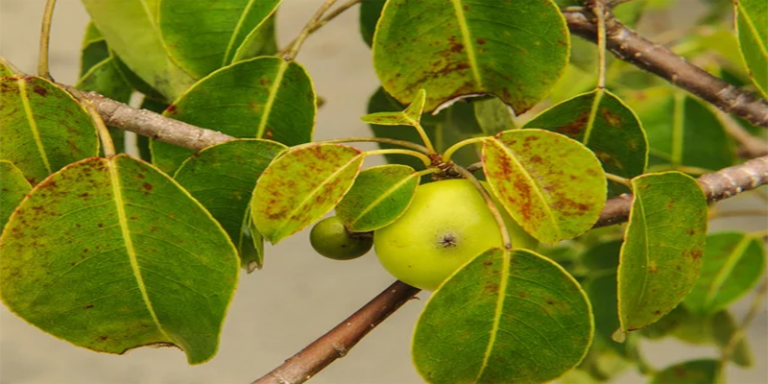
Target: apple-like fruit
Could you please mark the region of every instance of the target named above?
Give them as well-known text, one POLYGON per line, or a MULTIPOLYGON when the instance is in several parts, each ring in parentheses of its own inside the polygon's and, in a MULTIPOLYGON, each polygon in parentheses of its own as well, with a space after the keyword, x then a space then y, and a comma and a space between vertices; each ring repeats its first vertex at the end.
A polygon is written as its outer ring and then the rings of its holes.
POLYGON ((356 234, 348 232, 340 219, 336 216, 332 216, 318 222, 312 229, 310 233, 310 242, 312 246, 317 252, 326 257, 335 260, 349 260, 357 258, 367 253, 372 247, 373 241, 369 233, 363 234, 356 234))
MULTIPOLYGON (((419 186, 407 211, 395 222, 374 232, 374 246, 378 257, 384 268, 401 281, 418 288, 431 291, 436 289, 446 278, 468 261, 490 248, 502 246, 500 231, 481 194, 469 180, 454 179, 435 182, 419 186)), ((510 234, 514 248, 534 249, 539 243, 527 234, 504 210, 502 206, 497 203, 510 234)))

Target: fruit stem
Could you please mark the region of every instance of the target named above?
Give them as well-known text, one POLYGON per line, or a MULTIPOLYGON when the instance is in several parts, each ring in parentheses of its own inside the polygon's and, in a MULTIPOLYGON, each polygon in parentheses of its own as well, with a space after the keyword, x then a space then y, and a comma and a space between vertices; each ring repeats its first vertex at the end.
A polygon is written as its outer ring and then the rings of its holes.
POLYGON ((606 179, 610 180, 623 185, 630 189, 630 192, 633 188, 632 187, 631 180, 620 176, 609 173, 605 173, 606 179))
POLYGON ((431 174, 436 173, 438 173, 442 171, 440 168, 434 167, 430 167, 426 169, 418 172, 417 171, 417 175, 420 177, 431 174))
POLYGON ((412 126, 416 129, 430 154, 437 154, 437 153, 432 143, 419 121, 410 119, 412 126))
POLYGON ((444 162, 449 162, 453 154, 459 149, 467 145, 483 141, 488 138, 484 136, 482 137, 477 137, 466 139, 457 143, 450 147, 443 153, 442 157, 444 162))
POLYGON ((471 182, 480 193, 485 201, 500 231, 502 242, 504 249, 509 250, 513 249, 512 246, 512 242, 502 216, 494 201, 487 191, 475 176, 466 169, 458 165, 454 165, 453 170, 471 182))
POLYGON ((364 152, 365 156, 377 155, 392 154, 400 154, 413 156, 421 159, 426 167, 430 167, 432 165, 432 161, 429 157, 422 153, 411 150, 403 149, 380 149, 378 150, 368 151, 364 152))
POLYGON ((407 141, 386 138, 368 137, 352 137, 348 138, 344 138, 326 140, 315 142, 318 143, 338 143, 361 142, 374 142, 387 144, 396 145, 411 149, 425 154, 429 154, 429 150, 424 146, 407 141))
POLYGON ((38 75, 52 81, 49 69, 49 49, 50 33, 52 21, 56 0, 47 0, 45 6, 43 18, 41 26, 41 31, 39 47, 38 66, 38 75))

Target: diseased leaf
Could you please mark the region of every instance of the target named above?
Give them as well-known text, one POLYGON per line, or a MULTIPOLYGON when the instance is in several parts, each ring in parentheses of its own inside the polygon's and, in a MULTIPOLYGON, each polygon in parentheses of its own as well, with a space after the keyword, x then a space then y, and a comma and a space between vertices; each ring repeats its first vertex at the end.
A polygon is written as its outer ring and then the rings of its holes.
POLYGON ((18 167, 32 185, 37 184, 50 174, 75 161, 98 155, 99 143, 91 117, 79 103, 67 92, 43 78, 33 76, 0 78, 1 91, 0 98, 0 160, 8 160, 18 167))
POLYGON ((426 96, 423 88, 417 95, 409 106, 404 111, 390 112, 378 112, 369 114, 361 117, 362 121, 370 124, 383 125, 404 125, 417 126, 420 121, 426 96))
POLYGON ((421 376, 430 383, 476 383, 481 384, 504 383, 544 383, 557 378, 576 365, 583 359, 591 342, 594 329, 589 302, 576 281, 555 263, 528 250, 506 251, 496 248, 487 251, 468 263, 443 283, 431 297, 420 317, 414 333, 412 351, 414 363, 421 376))
POLYGON ((17 74, 12 67, 5 59, 4 57, 0 56, 0 78, 5 77, 9 77, 16 76, 17 74))
MULTIPOLYGON (((195 76, 180 66, 168 50, 168 46, 163 40, 158 22, 160 2, 151 3, 147 0, 82 0, 93 22, 106 40, 110 48, 116 51, 119 57, 142 79, 169 99, 174 99, 195 82, 195 76)), ((182 11, 178 8, 175 12, 182 11)))
POLYGON ((593 226, 605 204, 606 192, 606 180, 601 166, 595 155, 581 144, 564 136, 543 130, 526 129, 503 132, 485 141, 483 145, 483 165, 486 177, 493 192, 512 217, 529 233, 543 243, 551 244, 583 234, 593 226))
POLYGON ((410 204, 412 200, 419 182, 419 175, 411 167, 400 165, 385 165, 367 169, 358 175, 352 187, 336 208, 336 213, 350 232, 367 232, 381 228, 393 222, 403 214, 410 204))
POLYGON ((656 374, 650 382, 652 384, 716 384, 718 380, 719 362, 714 359, 702 359, 700 360, 688 361, 668 367, 656 374))
MULTIPOLYGON (((234 64, 216 71, 196 84, 164 111, 164 115, 201 127, 213 129, 238 138, 260 138, 273 140, 289 146, 293 146, 311 141, 316 111, 315 94, 311 80, 303 67, 294 61, 288 62, 276 57, 261 57, 234 64)), ((153 163, 166 173, 173 173, 185 159, 195 151, 152 140, 151 145, 153 163)))
MULTIPOLYGON (((460 101, 441 111, 437 116, 423 114, 421 124, 434 146, 437 152, 441 153, 453 144, 468 138, 483 135, 482 130, 475 119, 473 105, 470 103, 460 101)), ((399 126, 395 127, 370 124, 375 136, 409 141, 418 144, 423 144, 419 134, 412 128, 408 126, 399 126)), ((406 108, 389 96, 380 88, 370 99, 368 106, 368 113, 385 112, 400 112, 406 108)), ((452 159, 455 163, 467 165, 479 161, 478 151, 473 147, 468 146, 455 153, 452 159)), ((412 156, 393 154, 386 154, 386 159, 391 163, 404 164, 416 169, 423 167, 423 163, 412 156)), ((387 144, 378 144, 382 148, 400 148, 387 144)), ((428 181, 425 177, 422 182, 428 181)))
POLYGON ((13 312, 46 332, 80 346, 97 351, 121 354, 129 349, 145 345, 172 344, 184 350, 190 364, 201 364, 213 357, 217 350, 222 323, 238 280, 238 262, 236 252, 225 233, 199 203, 169 178, 147 163, 122 155, 111 158, 92 158, 69 165, 37 185, 11 218, 0 240, 0 291, 4 302, 13 312))
POLYGON ((707 224, 707 211, 706 198, 696 180, 679 172, 669 172, 641 176, 632 180, 634 196, 624 243, 621 251, 618 282, 619 300, 619 315, 623 332, 640 329, 656 321, 677 306, 690 291, 698 277, 706 238, 707 224))
POLYGON ((655 322, 639 331, 643 337, 653 340, 660 339, 672 335, 682 323, 687 322, 691 315, 689 311, 681 304, 676 307, 670 312, 663 316, 655 322))
POLYGON ((426 88, 427 96, 425 110, 430 113, 443 103, 461 96, 487 93, 496 95, 519 114, 529 109, 546 95, 563 72, 567 63, 569 43, 569 33, 563 18, 555 4, 548 0, 536 0, 501 2, 491 2, 480 0, 425 1, 389 0, 383 9, 373 41, 374 66, 384 89, 402 103, 410 103, 419 89, 426 88))
POLYGON ((768 3, 762 0, 740 0, 734 2, 736 31, 739 41, 740 50, 750 76, 758 89, 764 97, 768 97, 768 29, 764 26, 768 25, 768 3))
POLYGON ((332 144, 309 144, 289 149, 273 161, 258 180, 251 203, 251 213, 254 224, 259 232, 269 241, 274 244, 306 227, 330 211, 343 197, 351 187, 360 170, 364 156, 359 150, 347 146, 332 144))
POLYGON ((729 305, 748 292, 757 282, 764 272, 765 268, 765 251, 760 240, 743 233, 731 232, 708 235, 702 262, 700 276, 684 301, 689 310, 701 316, 712 315, 729 305))
POLYGON ((9 218, 19 204, 30 191, 32 187, 19 169, 10 162, 4 160, 0 162, 0 190, 0 232, 4 228, 9 218))
POLYGON ((218 69, 232 63, 236 52, 250 34, 258 29, 276 9, 282 0, 228 0, 212 1, 164 0, 159 3, 159 10, 161 15, 159 25, 164 42, 170 54, 185 70, 196 78, 201 78, 218 69))
MULTIPOLYGON (((248 268, 254 256, 263 261, 263 248, 261 235, 250 228, 249 204, 258 178, 274 158, 287 147, 271 141, 255 139, 232 140, 225 143, 208 147, 188 158, 175 173, 174 179, 205 207, 222 226, 234 244, 241 256, 244 268, 248 268), (252 253, 259 253, 258 257, 252 253)), ((258 262, 259 267, 263 264, 258 262)))
POLYGON ((651 88, 628 96, 626 100, 639 116, 647 136, 649 148, 649 166, 685 166, 714 171, 733 165, 735 160, 734 145, 720 121, 710 108, 697 100, 678 92, 672 92, 665 88, 651 88))
POLYGON ((602 164, 605 172, 630 179, 643 173, 647 162, 648 148, 646 137, 640 122, 634 112, 617 97, 607 90, 597 89, 560 103, 545 111, 526 124, 523 128, 541 128, 563 134, 582 143, 594 152, 602 164))
POLYGON ((501 132, 517 128, 511 111, 508 106, 496 97, 492 97, 485 100, 479 100, 472 103, 475 113, 475 117, 483 132, 487 135, 494 135, 501 132))

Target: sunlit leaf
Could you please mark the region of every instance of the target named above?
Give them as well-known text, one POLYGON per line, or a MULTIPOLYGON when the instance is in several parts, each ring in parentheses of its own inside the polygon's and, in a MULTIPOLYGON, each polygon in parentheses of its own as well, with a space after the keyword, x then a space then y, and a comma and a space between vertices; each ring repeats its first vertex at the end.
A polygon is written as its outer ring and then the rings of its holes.
POLYGON ((589 302, 576 281, 555 263, 528 250, 506 251, 497 248, 486 251, 460 269, 433 294, 422 313, 415 330, 412 351, 414 362, 419 373, 430 383, 521 383, 543 383, 557 378, 576 365, 583 359, 592 340, 593 326, 589 302))
MULTIPOLYGON (((291 146, 311 141, 316 111, 315 94, 311 80, 303 67, 294 61, 288 62, 276 57, 261 57, 237 63, 219 70, 197 83, 166 110, 163 115, 201 127, 213 129, 238 138, 260 138, 273 140, 291 146)), ((195 151, 152 140, 151 144, 153 163, 167 173, 173 173, 184 160, 195 151)))
POLYGON ((249 140, 236 140, 205 148, 187 159, 174 175, 174 179, 202 204, 221 225, 230 237, 241 255, 251 256, 243 258, 243 267, 247 268, 251 258, 256 256, 250 254, 264 248, 260 245, 261 235, 250 231, 249 203, 258 178, 274 158, 287 147, 280 144, 264 140, 251 139, 249 140))
POLYGON ((309 144, 292 148, 275 159, 263 173, 256 185, 251 203, 251 214, 257 230, 269 241, 274 244, 308 226, 330 211, 343 197, 351 187, 360 170, 363 160, 363 155, 359 150, 347 146, 331 144, 309 144))
POLYGON ((712 359, 703 359, 699 360, 689 361, 668 367, 657 373, 650 382, 650 384, 716 384, 718 381, 719 361, 712 359))
POLYGON ((93 121, 86 110, 67 92, 50 82, 42 78, 31 76, 24 76, 0 78, 1 91, 0 98, 0 160, 8 160, 20 169, 31 184, 37 184, 50 174, 75 161, 98 155, 99 143, 93 121))
POLYGON ((641 174, 645 171, 648 153, 648 147, 645 134, 637 117, 631 109, 609 91, 598 89, 570 99, 554 106, 527 123, 524 128, 542 128, 563 134, 582 143, 594 152, 600 160, 606 172, 626 178, 632 178, 641 174))
POLYGON ((412 200, 419 182, 419 176, 411 167, 400 165, 385 165, 367 169, 358 175, 352 187, 336 208, 336 213, 349 231, 356 232, 367 232, 381 228, 393 222, 405 212, 412 200))
POLYGON ((718 170, 733 165, 735 160, 734 147, 732 140, 727 134, 721 122, 710 108, 699 101, 680 92, 672 92, 665 88, 651 88, 629 95, 625 100, 639 116, 648 139, 649 151, 649 165, 665 165, 694 167, 706 170, 718 170))
POLYGON ((744 233, 730 232, 712 234, 707 237, 700 275, 689 295, 685 299, 685 303, 688 309, 700 315, 711 315, 726 307, 748 292, 754 286, 765 271, 765 251, 760 240, 744 233))
POLYGON ((583 234, 593 226, 605 204, 606 192, 606 182, 602 168, 595 155, 581 144, 562 135, 542 130, 527 129, 504 132, 484 142, 483 149, 483 164, 486 176, 493 192, 512 217, 529 233, 543 243, 551 244, 583 234))
POLYGON ((201 78, 219 68, 231 64, 237 50, 246 40, 249 35, 262 25, 277 7, 282 0, 230 0, 210 1, 162 0, 159 5, 160 19, 159 25, 164 42, 171 56, 186 70, 196 78, 201 78))
POLYGON ((82 0, 93 22, 105 38, 110 48, 114 50, 130 69, 150 85, 159 91, 167 98, 174 99, 194 83, 195 76, 181 67, 171 55, 161 35, 159 22, 159 3, 150 4, 145 0, 82 0))
POLYGON ((425 110, 431 112, 445 102, 460 96, 488 93, 495 95, 509 105, 519 114, 529 109, 546 95, 563 72, 567 63, 569 34, 563 18, 555 4, 548 0, 493 2, 474 0, 426 1, 389 0, 384 7, 373 41, 374 67, 384 88, 401 103, 410 103, 419 89, 426 88, 427 96, 425 110))
POLYGON ((109 159, 93 158, 71 164, 36 186, 11 218, 0 240, 0 286, 4 303, 15 313, 46 332, 79 346, 98 351, 120 354, 139 346, 172 344, 184 350, 190 364, 208 361, 216 352, 222 323, 238 279, 238 263, 236 251, 224 232, 199 203, 169 178, 150 165, 122 154, 109 159))
POLYGON ((760 92, 766 97, 768 97, 768 29, 764 26, 768 25, 768 3, 762 0, 740 0, 734 1, 735 13, 736 16, 735 21, 739 44, 743 58, 749 73, 760 92))
POLYGON ((496 97, 492 97, 485 100, 481 100, 473 102, 475 112, 475 116, 479 125, 486 135, 494 135, 498 133, 516 128, 516 126, 513 115, 509 107, 496 97))
POLYGON ((22 200, 30 191, 32 187, 24 177, 21 171, 10 162, 4 160, 0 162, 0 189, 0 232, 4 228, 10 216, 22 200))
POLYGON ((670 172, 659 174, 649 174, 632 180, 634 196, 624 244, 621 251, 618 285, 619 297, 619 315, 623 332, 640 329, 656 321, 677 306, 690 291, 698 277, 706 238, 707 224, 707 208, 705 196, 695 179, 678 172, 670 172))

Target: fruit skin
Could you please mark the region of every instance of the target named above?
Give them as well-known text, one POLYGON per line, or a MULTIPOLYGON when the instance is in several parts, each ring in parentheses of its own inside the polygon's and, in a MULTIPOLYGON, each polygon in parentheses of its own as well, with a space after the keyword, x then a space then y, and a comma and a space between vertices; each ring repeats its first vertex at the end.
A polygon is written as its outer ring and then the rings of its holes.
MULTIPOLYGON (((374 232, 374 244, 377 255, 382 265, 394 276, 407 284, 426 290, 435 290, 444 280, 465 263, 490 248, 502 246, 501 237, 496 223, 480 193, 469 180, 455 179, 435 182, 419 186, 412 202, 407 211, 395 222, 374 232)), ((515 248, 535 248, 537 242, 529 236, 501 209, 515 248)))
POLYGON ((318 222, 312 229, 310 235, 310 243, 315 250, 322 255, 328 258, 336 260, 349 260, 357 258, 365 254, 372 248, 373 240, 370 236, 351 234, 347 231, 339 217, 333 216, 318 222))

